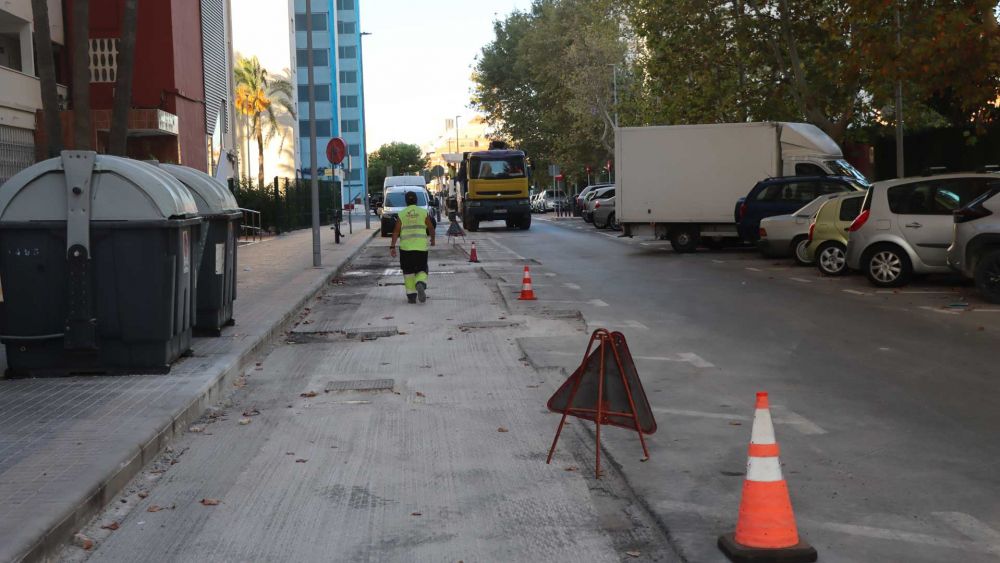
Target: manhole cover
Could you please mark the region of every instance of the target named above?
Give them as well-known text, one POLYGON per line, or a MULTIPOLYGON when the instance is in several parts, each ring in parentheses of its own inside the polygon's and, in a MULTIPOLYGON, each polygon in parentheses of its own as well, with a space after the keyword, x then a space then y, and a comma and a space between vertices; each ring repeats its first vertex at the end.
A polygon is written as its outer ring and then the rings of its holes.
POLYGON ((328 392, 343 391, 373 391, 392 390, 394 386, 394 379, 374 379, 372 380, 362 380, 336 381, 328 383, 324 390, 328 392))
POLYGON ((520 323, 513 321, 499 320, 497 321, 485 321, 464 323, 459 325, 459 329, 465 330, 466 329, 481 329, 500 328, 515 327, 520 326, 520 323))

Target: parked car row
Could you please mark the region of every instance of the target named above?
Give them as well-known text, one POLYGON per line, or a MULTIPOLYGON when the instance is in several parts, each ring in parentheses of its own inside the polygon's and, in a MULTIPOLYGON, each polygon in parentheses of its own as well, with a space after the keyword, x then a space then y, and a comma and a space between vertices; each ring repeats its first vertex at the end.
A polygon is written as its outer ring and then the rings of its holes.
POLYGON ((543 190, 531 197, 530 204, 530 208, 533 213, 546 213, 551 211, 555 211, 557 206, 561 208, 568 209, 571 201, 562 190, 543 190))
POLYGON ((761 194, 776 185, 786 194, 783 180, 801 182, 798 178, 768 180, 757 185, 738 207, 741 234, 749 235, 754 222, 758 225, 755 240, 761 253, 768 258, 790 256, 799 264, 814 264, 823 275, 838 276, 852 270, 862 272, 874 286, 887 288, 904 286, 916 275, 957 272, 975 281, 977 288, 990 301, 1000 303, 1000 175, 988 173, 962 173, 899 179, 878 182, 861 192, 849 181, 850 189, 836 191, 830 178, 823 180, 830 185, 814 192, 816 197, 791 213, 767 216, 771 210, 755 210, 761 194))

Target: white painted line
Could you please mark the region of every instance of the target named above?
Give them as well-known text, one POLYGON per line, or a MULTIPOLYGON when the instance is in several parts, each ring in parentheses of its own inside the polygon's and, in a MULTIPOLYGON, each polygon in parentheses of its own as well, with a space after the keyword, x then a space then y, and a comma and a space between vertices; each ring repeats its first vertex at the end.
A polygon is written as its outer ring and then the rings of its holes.
POLYGON ((552 273, 548 272, 543 275, 550 277, 556 277, 557 275, 556 273, 552 273))
POLYGON ((705 360, 696 354, 692 353, 679 353, 678 355, 682 360, 692 364, 696 367, 701 368, 714 368, 715 365, 705 360))
POLYGON ((640 246, 647 246, 647 247, 651 245, 648 243, 639 243, 640 246))
MULTIPOLYGON (((632 356, 635 361, 661 361, 670 362, 689 363, 695 367, 707 369, 716 367, 714 365, 706 361, 695 353, 678 353, 676 357, 656 356, 632 356)), ((558 351, 546 351, 547 354, 563 356, 579 356, 579 354, 570 352, 558 351)))
POLYGON ((921 306, 920 309, 926 310, 942 314, 951 315, 959 315, 962 314, 956 311, 947 310, 929 306, 921 306))
POLYGON ((973 312, 990 313, 1000 313, 1000 309, 989 309, 975 308, 977 309, 972 309, 973 312))
POLYGON ((751 267, 746 267, 745 269, 749 271, 758 272, 762 272, 762 270, 757 268, 751 267))
POLYGON ((800 415, 779 405, 771 405, 771 408, 776 411, 775 422, 791 426, 802 434, 807 435, 818 435, 827 433, 828 432, 811 421, 800 415))
MULTIPOLYGON (((994 548, 977 542, 963 541, 925 534, 892 529, 841 523, 816 521, 799 517, 799 523, 800 529, 816 528, 851 535, 883 540, 897 541, 976 553, 995 554, 994 548)), ((678 501, 665 500, 654 503, 655 509, 679 513, 691 513, 725 520, 733 518, 731 508, 713 507, 678 501)))
POLYGON ((866 296, 871 294, 868 293, 851 289, 844 289, 843 292, 855 295, 866 296))
POLYGON ((645 330, 649 330, 648 326, 647 326, 642 323, 638 321, 632 320, 625 321, 625 326, 636 329, 645 330))
MULTIPOLYGON (((752 417, 742 415, 726 413, 716 413, 691 410, 657 407, 653 407, 653 411, 660 413, 681 416, 737 421, 752 421, 752 417)), ((825 434, 826 431, 809 421, 792 413, 785 411, 786 415, 782 416, 777 416, 772 420, 776 424, 789 426, 794 430, 804 435, 812 435, 825 434)))
POLYGON ((609 307, 608 303, 607 303, 602 300, 598 299, 594 299, 588 301, 589 304, 596 307, 609 307))
POLYGON ((515 252, 499 242, 495 240, 491 241, 501 249, 514 256, 520 260, 528 260, 515 252))
POLYGON ((681 416, 686 416, 700 418, 708 418, 725 420, 744 421, 750 421, 749 417, 735 414, 717 413, 669 408, 653 407, 652 409, 654 412, 681 416))
POLYGON ((726 261, 723 260, 713 259, 712 262, 718 264, 724 264, 726 261))
POLYGON ((885 294, 955 294, 960 292, 957 290, 876 290, 876 293, 885 294))
POLYGON ((792 277, 791 280, 803 283, 813 283, 812 280, 796 277, 792 277))
POLYGON ((389 268, 384 271, 382 275, 385 276, 389 276, 402 275, 402 270, 400 269, 395 269, 389 268))
POLYGON ((574 290, 581 290, 581 286, 577 284, 573 283, 563 283, 563 286, 569 289, 574 290))
POLYGON ((959 512, 934 512, 933 515, 948 524, 962 534, 977 543, 990 550, 995 554, 1000 555, 1000 532, 998 532, 979 520, 968 514, 959 512))

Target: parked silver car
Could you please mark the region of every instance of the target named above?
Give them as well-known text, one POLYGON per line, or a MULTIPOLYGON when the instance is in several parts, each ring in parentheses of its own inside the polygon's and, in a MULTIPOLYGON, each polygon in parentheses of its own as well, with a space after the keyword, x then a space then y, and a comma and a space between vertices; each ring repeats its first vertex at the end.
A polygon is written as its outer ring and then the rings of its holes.
POLYGON ((594 218, 594 211, 596 202, 597 202, 615 195, 615 187, 613 186, 595 189, 585 197, 585 206, 582 211, 582 215, 585 222, 593 222, 594 218))
POLYGON ((841 197, 846 194, 826 194, 817 198, 791 214, 764 218, 760 221, 759 236, 757 246, 764 258, 781 258, 792 256, 799 265, 807 266, 812 264, 812 260, 807 251, 809 230, 811 222, 822 205, 828 201, 841 197))
POLYGON ((615 196, 597 200, 594 204, 592 214, 594 226, 599 229, 603 229, 610 228, 616 230, 618 229, 618 224, 615 212, 615 196))
POLYGON ((954 212, 954 233, 953 242, 948 251, 947 262, 950 267, 975 281, 977 287, 982 295, 991 302, 1000 303, 1000 180, 992 184, 988 192, 968 205, 954 212))
POLYGON ((998 179, 994 174, 965 173, 891 180, 875 183, 867 192, 861 213, 848 229, 847 264, 849 268, 862 271, 872 284, 881 287, 897 287, 905 284, 914 273, 923 274, 948 272, 947 251, 954 235, 953 212, 981 196, 989 189, 987 184, 998 179))

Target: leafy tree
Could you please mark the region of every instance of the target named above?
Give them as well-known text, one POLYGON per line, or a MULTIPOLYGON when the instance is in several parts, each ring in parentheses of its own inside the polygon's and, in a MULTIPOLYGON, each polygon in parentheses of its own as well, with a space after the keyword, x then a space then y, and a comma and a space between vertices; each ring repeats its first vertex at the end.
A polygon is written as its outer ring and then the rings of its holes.
POLYGON ((250 58, 239 57, 234 71, 236 85, 235 104, 237 111, 247 116, 250 122, 251 134, 255 137, 258 148, 258 182, 261 187, 264 183, 264 144, 276 135, 282 135, 274 105, 295 119, 295 113, 292 98, 293 89, 290 81, 286 77, 273 75, 263 68, 258 58, 255 56, 250 58))
POLYGON ((383 145, 368 155, 368 178, 369 192, 380 193, 386 176, 387 167, 392 167, 392 175, 400 175, 419 174, 427 168, 428 160, 424 155, 421 148, 417 145, 398 142, 394 142, 383 145))
POLYGON ((55 61, 53 52, 47 0, 32 0, 31 4, 34 24, 34 31, 33 36, 41 88, 41 93, 46 141, 46 156, 50 158, 58 156, 62 148, 62 131, 55 73, 55 61))

